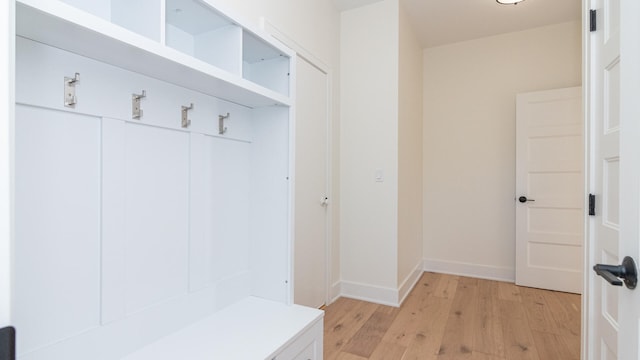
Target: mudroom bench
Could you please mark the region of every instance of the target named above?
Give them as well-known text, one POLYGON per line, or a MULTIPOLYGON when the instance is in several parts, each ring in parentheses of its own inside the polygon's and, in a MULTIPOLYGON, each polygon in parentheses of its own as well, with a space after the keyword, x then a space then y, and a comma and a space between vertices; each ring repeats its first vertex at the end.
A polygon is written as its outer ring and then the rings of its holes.
POLYGON ((165 359, 322 360, 323 311, 293 305, 293 275, 294 109, 295 53, 270 36, 207 0, 16 0, 15 81, 15 185, 14 198, 15 240, 12 320, 17 330, 17 359, 22 360, 160 360, 165 359))
POLYGON ((123 358, 122 360, 171 360, 178 359, 201 360, 221 359, 310 360, 322 360, 322 345, 323 317, 321 311, 295 305, 289 306, 271 301, 249 297, 222 310, 186 328, 157 341, 123 358))

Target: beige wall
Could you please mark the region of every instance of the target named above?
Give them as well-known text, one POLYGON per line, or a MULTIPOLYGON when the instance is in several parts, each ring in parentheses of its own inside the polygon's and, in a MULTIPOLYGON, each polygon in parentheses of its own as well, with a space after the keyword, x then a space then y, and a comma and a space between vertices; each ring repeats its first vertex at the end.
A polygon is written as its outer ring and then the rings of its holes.
POLYGON ((581 85, 581 26, 577 21, 448 45, 424 50, 424 121, 423 138, 424 160, 424 256, 427 269, 509 280, 514 278, 515 254, 515 94, 524 92, 581 85))
POLYGON ((412 275, 416 269, 421 269, 423 241, 422 226, 422 114, 422 89, 423 85, 422 76, 423 71, 422 56, 422 48, 415 34, 409 24, 409 19, 402 6, 400 10, 399 33, 399 78, 398 145, 398 280, 399 285, 409 282, 406 286, 412 286, 412 275))
POLYGON ((364 285, 388 292, 396 288, 397 278, 397 190, 398 128, 397 124, 398 104, 398 0, 385 0, 374 4, 346 11, 341 14, 341 167, 341 264, 343 287, 364 285), (374 177, 377 168, 384 173, 384 182, 375 182, 374 177))
POLYGON ((422 49, 398 0, 384 0, 343 12, 341 16, 341 188, 342 192, 341 211, 341 229, 342 291, 344 295, 392 305, 398 304, 412 287, 422 268, 422 49), (376 181, 376 172, 382 172, 383 181, 376 181))

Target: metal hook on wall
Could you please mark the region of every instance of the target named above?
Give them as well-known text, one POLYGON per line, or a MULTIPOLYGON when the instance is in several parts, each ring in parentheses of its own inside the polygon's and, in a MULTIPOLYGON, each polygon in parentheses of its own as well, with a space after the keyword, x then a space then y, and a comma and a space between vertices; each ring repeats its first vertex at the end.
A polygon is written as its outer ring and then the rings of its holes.
POLYGON ((227 129, 224 125, 224 121, 230 117, 230 113, 225 114, 227 115, 219 115, 219 127, 218 131, 220 135, 224 135, 222 134, 226 133, 227 129))
POLYGON ((193 103, 190 103, 190 106, 182 106, 181 109, 181 124, 182 128, 187 128, 191 125, 191 121, 188 117, 188 111, 193 109, 194 106, 193 103))
POLYGON ((68 77, 64 77, 64 106, 67 107, 74 108, 77 102, 76 91, 76 85, 80 80, 80 74, 76 72, 73 78, 68 77))
POLYGON ((138 119, 138 120, 142 117, 143 113, 143 111, 141 108, 141 99, 146 97, 146 91, 144 90, 143 89, 141 94, 132 94, 132 118, 134 119, 138 119))

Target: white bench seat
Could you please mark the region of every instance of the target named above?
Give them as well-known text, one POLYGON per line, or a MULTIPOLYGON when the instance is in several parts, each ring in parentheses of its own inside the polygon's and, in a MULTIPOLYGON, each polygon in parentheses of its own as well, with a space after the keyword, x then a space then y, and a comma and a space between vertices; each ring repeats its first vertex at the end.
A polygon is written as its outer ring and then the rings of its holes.
POLYGON ((179 331, 163 338, 123 358, 123 360, 173 360, 177 359, 194 360, 233 359, 252 360, 271 359, 282 360, 302 359, 318 360, 322 359, 322 333, 323 311, 295 305, 289 305, 253 297, 248 297, 179 331))

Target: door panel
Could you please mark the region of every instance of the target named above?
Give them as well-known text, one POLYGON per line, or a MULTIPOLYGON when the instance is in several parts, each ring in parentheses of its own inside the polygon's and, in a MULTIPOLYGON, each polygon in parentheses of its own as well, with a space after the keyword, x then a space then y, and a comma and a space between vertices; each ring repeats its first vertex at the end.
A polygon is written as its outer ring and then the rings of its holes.
MULTIPOLYGON (((618 0, 608 1, 597 0, 592 8, 598 9, 598 22, 603 25, 600 30, 590 35, 592 40, 594 61, 592 70, 593 80, 590 91, 594 91, 594 101, 591 105, 594 116, 590 128, 593 133, 590 146, 591 156, 590 192, 596 195, 596 215, 591 217, 589 227, 594 263, 616 264, 620 262, 618 249, 619 233, 619 206, 620 202, 619 183, 619 167, 620 163, 619 140, 620 133, 619 84, 620 79, 619 56, 619 7, 618 0)), ((593 348, 592 359, 618 359, 618 300, 619 290, 613 287, 603 279, 590 272, 590 276, 594 278, 591 300, 595 308, 595 341, 591 341, 593 348)))
POLYGON ((327 261, 326 253, 327 239, 327 203, 323 203, 328 193, 327 176, 328 153, 327 148, 328 110, 327 75, 302 58, 298 57, 297 68, 296 111, 296 152, 295 219, 294 270, 294 303, 318 308, 325 303, 327 287, 326 283, 327 261))
POLYGON ((581 88, 569 88, 521 94, 517 98, 517 190, 516 197, 525 196, 531 201, 516 203, 516 283, 525 286, 580 293, 582 286, 584 209, 583 164, 583 130, 581 116, 581 88))
MULTIPOLYGON (((640 31, 636 16, 640 11, 640 4, 633 1, 594 0, 585 2, 593 9, 597 10, 599 27, 597 31, 587 35, 587 77, 589 84, 587 95, 590 101, 587 111, 591 132, 589 153, 591 170, 588 178, 590 189, 599 201, 596 216, 591 219, 589 224, 590 268, 597 262, 612 265, 620 264, 625 255, 639 259, 640 177, 640 126, 637 121, 640 116, 640 106, 637 99, 640 89, 640 46, 637 41, 640 31)), ((587 284, 590 288, 586 303, 588 307, 584 317, 586 331, 583 339, 588 359, 637 359, 639 355, 640 293, 636 290, 613 286, 591 272, 587 279, 587 284)))

